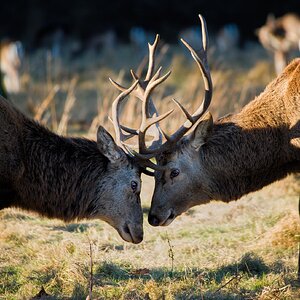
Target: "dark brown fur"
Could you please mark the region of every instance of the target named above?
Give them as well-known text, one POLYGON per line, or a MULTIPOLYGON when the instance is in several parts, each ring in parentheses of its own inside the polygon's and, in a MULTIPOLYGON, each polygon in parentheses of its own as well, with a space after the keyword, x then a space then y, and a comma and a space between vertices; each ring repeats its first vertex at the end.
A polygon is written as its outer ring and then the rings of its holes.
POLYGON ((116 146, 107 132, 102 128, 102 141, 99 133, 97 142, 79 138, 67 138, 59 136, 26 117, 1 96, 0 101, 0 209, 8 207, 16 207, 37 212, 42 215, 51 218, 57 218, 67 221, 85 218, 99 218, 107 222, 117 229, 123 238, 129 227, 133 236, 133 242, 141 242, 142 234, 142 212, 139 199, 140 177, 139 167, 116 146), (132 191, 130 184, 133 179, 139 184, 136 192, 132 191), (112 152, 118 158, 110 162, 112 152), (106 149, 105 146, 112 144, 111 149, 106 149))

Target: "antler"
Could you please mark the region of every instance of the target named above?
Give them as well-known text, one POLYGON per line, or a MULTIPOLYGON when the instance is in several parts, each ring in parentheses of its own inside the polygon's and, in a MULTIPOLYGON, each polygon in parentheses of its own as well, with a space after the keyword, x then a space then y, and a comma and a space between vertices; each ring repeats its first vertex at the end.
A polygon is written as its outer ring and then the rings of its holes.
POLYGON ((158 125, 159 121, 163 120, 173 112, 173 109, 159 116, 151 98, 152 93, 156 87, 168 78, 171 72, 167 72, 165 75, 161 76, 161 66, 154 74, 155 66, 155 54, 159 40, 159 35, 157 35, 153 44, 148 44, 149 50, 149 60, 147 73, 145 79, 141 80, 132 69, 131 74, 134 80, 132 86, 127 89, 110 78, 111 83, 122 93, 114 100, 112 107, 112 120, 116 135, 116 143, 129 155, 134 156, 141 166, 150 167, 153 169, 156 165, 152 163, 149 159, 153 157, 153 154, 148 155, 149 150, 160 145, 162 142, 162 134, 158 125), (142 118, 139 130, 126 127, 121 125, 119 119, 120 109, 120 105, 122 102, 130 93, 142 101, 142 118), (138 139, 139 153, 136 152, 128 147, 125 143, 126 140, 134 136, 134 135, 138 135, 138 139), (147 130, 153 137, 148 150, 145 139, 147 130))
MULTIPOLYGON (((151 98, 152 93, 156 87, 168 78, 171 72, 167 72, 165 75, 161 76, 161 66, 154 75, 155 65, 155 54, 159 40, 159 35, 157 35, 153 44, 148 44, 149 50, 149 60, 147 73, 145 79, 141 80, 132 69, 131 74, 135 82, 129 89, 127 89, 110 78, 110 81, 115 87, 122 92, 116 99, 113 104, 112 109, 113 110, 112 117, 115 130, 117 143, 124 148, 124 141, 130 138, 134 135, 138 135, 139 147, 139 153, 148 154, 149 150, 146 146, 145 138, 147 130, 151 128, 153 138, 151 142, 150 149, 162 143, 162 135, 158 126, 158 122, 164 119, 173 112, 173 109, 159 116, 151 98), (122 100, 130 93, 142 101, 142 118, 140 128, 137 130, 122 126, 119 121, 119 106, 122 100), (122 130, 128 133, 129 135, 124 134, 122 130)), ((127 146, 125 151, 128 151, 127 146)))
POLYGON ((166 139, 166 142, 158 147, 144 150, 144 148, 142 153, 152 154, 154 156, 173 147, 175 143, 179 141, 197 122, 203 115, 207 110, 210 104, 212 96, 213 88, 211 79, 210 72, 207 61, 208 35, 205 19, 200 14, 199 16, 201 22, 202 34, 202 49, 197 53, 185 40, 181 39, 182 42, 188 49, 190 51, 193 58, 196 62, 201 73, 204 83, 205 92, 204 97, 200 105, 196 111, 191 115, 176 99, 172 99, 176 104, 187 119, 185 123, 174 133, 170 136, 161 131, 164 135, 166 139))
MULTIPOLYGON (((156 156, 162 152, 170 149, 192 128, 208 109, 211 101, 213 89, 210 73, 207 60, 208 37, 206 23, 203 17, 199 15, 202 31, 202 49, 197 53, 185 40, 181 39, 182 43, 187 47, 198 66, 203 78, 205 90, 204 97, 198 109, 191 115, 177 100, 173 99, 187 119, 185 123, 174 133, 170 136, 164 133, 159 126, 159 122, 171 114, 173 109, 164 114, 159 116, 150 96, 155 88, 169 77, 170 71, 161 77, 161 66, 154 75, 155 65, 155 54, 160 36, 158 34, 153 44, 148 44, 149 50, 149 60, 147 73, 145 79, 141 80, 131 69, 131 75, 135 81, 133 85, 128 89, 122 86, 111 79, 110 80, 113 85, 122 92, 113 103, 113 121, 116 133, 116 139, 120 146, 128 153, 135 157, 138 162, 145 167, 149 167, 154 170, 164 170, 164 167, 155 164, 150 161, 151 158, 156 156), (142 119, 140 127, 138 130, 125 127, 120 124, 118 117, 119 105, 122 100, 130 93, 142 101, 142 119), (128 148, 124 141, 134 135, 138 135, 139 153, 128 148), (152 130, 153 139, 150 146, 147 148, 145 139, 148 128, 152 130), (166 142, 162 144, 162 134, 166 138, 166 142), (128 133, 126 136, 122 130, 128 133)), ((146 174, 153 175, 153 173, 143 170, 146 174)))
MULTIPOLYGON (((124 146, 124 142, 136 134, 135 130, 130 128, 126 128, 121 125, 120 124, 119 118, 120 112, 120 105, 125 98, 135 89, 138 83, 137 79, 128 89, 126 89, 122 87, 122 92, 114 101, 112 105, 112 122, 114 127, 115 133, 116 144, 121 147, 122 147, 125 152, 128 153, 128 151, 124 146), (122 128, 129 133, 128 135, 124 134, 122 130, 122 128)), ((115 83, 110 77, 109 80, 113 83, 115 83)))
POLYGON ((203 78, 205 91, 204 98, 195 113, 192 115, 189 114, 180 103, 173 99, 178 106, 186 117, 188 121, 184 123, 169 139, 173 142, 177 142, 201 117, 207 110, 210 104, 212 97, 213 88, 211 79, 210 72, 207 61, 208 36, 207 30, 206 23, 203 17, 200 14, 199 16, 201 22, 202 34, 202 48, 200 51, 199 56, 196 52, 185 40, 181 39, 182 43, 189 49, 193 58, 196 62, 201 73, 203 78))

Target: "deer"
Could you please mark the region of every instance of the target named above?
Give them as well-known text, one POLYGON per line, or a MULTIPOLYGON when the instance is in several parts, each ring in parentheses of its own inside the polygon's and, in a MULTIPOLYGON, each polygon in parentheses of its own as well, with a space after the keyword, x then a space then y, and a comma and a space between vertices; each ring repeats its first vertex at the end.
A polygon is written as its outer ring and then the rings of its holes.
POLYGON ((0 209, 14 207, 37 213, 44 217, 61 219, 66 222, 84 219, 99 219, 105 221, 114 228, 125 241, 137 244, 143 240, 143 216, 140 198, 142 164, 138 164, 136 159, 122 146, 123 135, 120 135, 120 104, 136 86, 136 81, 132 86, 121 93, 112 103, 112 119, 116 133, 116 140, 100 125, 97 132, 97 141, 76 137, 66 137, 60 136, 21 113, 12 103, 0 96, 0 209))
POLYGON ((21 84, 20 83, 20 69, 23 58, 23 47, 20 41, 14 42, 10 40, 3 40, 0 44, 0 70, 1 76, 0 85, 1 91, 0 89, 0 94, 6 98, 7 98, 7 93, 18 93, 20 89, 21 84))
POLYGON ((275 19, 274 15, 269 15, 267 18, 266 24, 261 27, 257 29, 257 33, 259 40, 263 47, 272 53, 274 57, 275 70, 277 74, 281 73, 287 64, 290 55, 293 50, 300 49, 300 19, 297 15, 292 13, 288 13, 279 18, 275 19))
MULTIPOLYGON (((208 35, 205 19, 200 15, 202 34, 202 45, 200 50, 196 51, 189 43, 182 39, 183 44, 188 48, 201 73, 205 89, 203 98, 195 112, 191 114, 179 101, 172 99, 183 114, 186 120, 172 135, 168 134, 160 127, 159 122, 150 127, 145 125, 154 122, 160 117, 151 98, 151 94, 156 86, 164 81, 169 76, 170 72, 160 78, 160 82, 156 85, 150 83, 159 77, 161 72, 161 66, 153 79, 140 80, 135 73, 132 78, 139 81, 139 89, 145 91, 142 98, 144 107, 142 113, 144 120, 144 125, 137 130, 131 128, 121 127, 125 132, 138 136, 138 151, 134 150, 132 145, 126 143, 133 155, 138 158, 148 175, 154 177, 155 185, 148 217, 148 222, 153 226, 166 226, 172 223, 175 218, 194 206, 208 203, 212 200, 227 202, 236 200, 246 194, 256 191, 273 182, 300 171, 300 59, 293 60, 278 77, 268 84, 264 91, 245 106, 237 113, 227 115, 214 122, 212 115, 208 110, 213 94, 213 86, 207 58, 208 44, 208 35), (147 141, 147 135, 152 135, 154 139, 147 141), (151 132, 147 134, 148 128, 151 132)), ((154 44, 150 45, 149 60, 155 70, 155 50, 157 46, 157 38, 154 44)), ((170 116, 172 110, 162 115, 170 116)), ((124 86, 119 89, 125 90, 124 86)))

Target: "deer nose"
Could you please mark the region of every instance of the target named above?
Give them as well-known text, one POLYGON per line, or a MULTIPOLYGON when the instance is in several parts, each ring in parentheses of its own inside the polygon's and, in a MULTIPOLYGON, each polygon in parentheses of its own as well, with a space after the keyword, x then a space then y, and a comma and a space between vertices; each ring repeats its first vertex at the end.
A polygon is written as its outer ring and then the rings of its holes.
POLYGON ((160 223, 158 218, 156 216, 149 214, 148 219, 149 224, 153 226, 159 226, 159 222, 160 223))

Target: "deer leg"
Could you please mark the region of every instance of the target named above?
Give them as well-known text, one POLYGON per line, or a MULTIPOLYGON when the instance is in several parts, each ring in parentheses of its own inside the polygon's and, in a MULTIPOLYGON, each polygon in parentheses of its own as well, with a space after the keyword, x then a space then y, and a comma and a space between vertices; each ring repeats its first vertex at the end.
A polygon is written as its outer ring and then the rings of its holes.
POLYGON ((287 64, 287 54, 285 52, 281 51, 276 51, 274 54, 275 65, 275 69, 277 74, 280 74, 286 66, 287 64))

